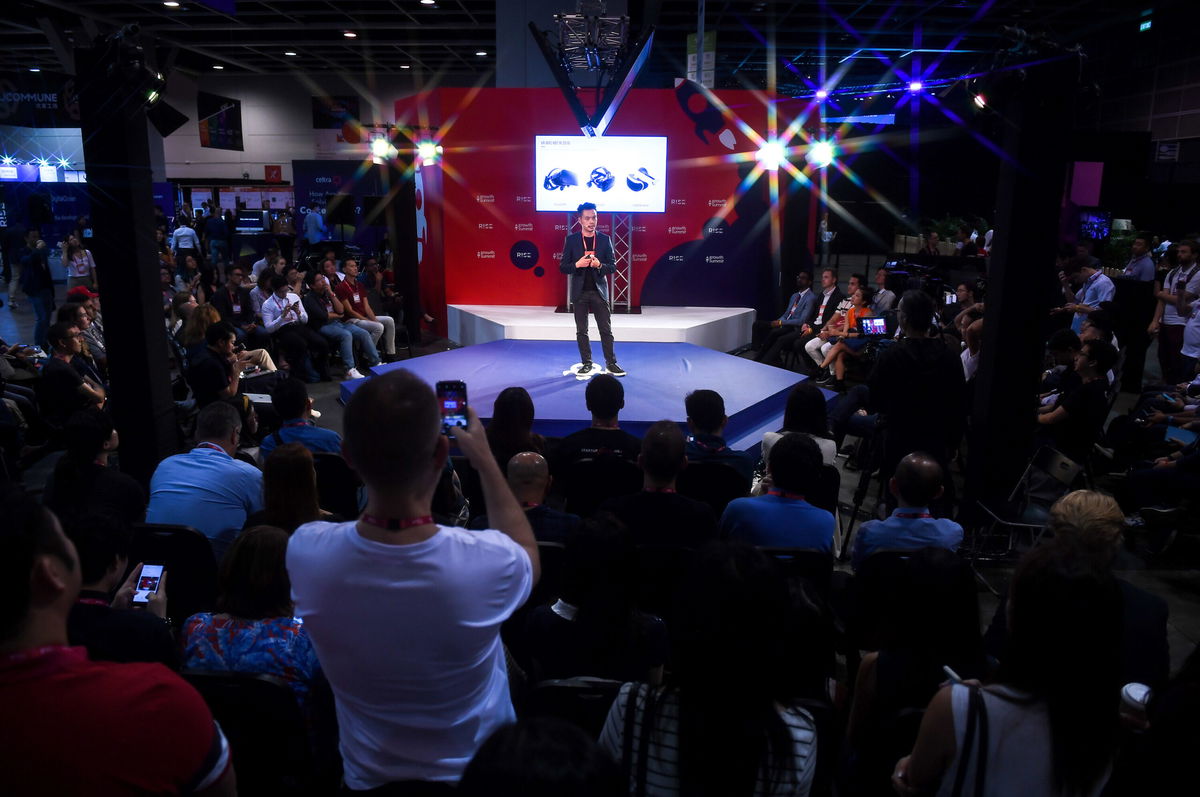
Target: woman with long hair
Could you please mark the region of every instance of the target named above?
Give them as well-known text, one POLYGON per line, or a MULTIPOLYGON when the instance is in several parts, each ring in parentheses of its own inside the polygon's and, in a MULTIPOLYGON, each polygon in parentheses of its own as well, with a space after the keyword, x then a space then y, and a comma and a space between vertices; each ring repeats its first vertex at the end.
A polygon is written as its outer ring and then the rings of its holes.
MULTIPOLYGON (((209 327, 222 320, 219 313, 212 304, 203 304, 194 308, 184 324, 181 340, 191 362, 206 346, 206 334, 209 327)), ((266 372, 272 372, 278 370, 269 352, 264 349, 254 349, 239 352, 238 357, 244 367, 254 365, 266 372)))
POLYGON ((156 243, 160 265, 173 270, 177 267, 175 255, 171 248, 169 238, 166 232, 162 227, 156 228, 156 243))
POLYGON ((263 489, 264 509, 247 519, 246 526, 269 525, 283 529, 290 534, 299 526, 309 522, 332 519, 331 513, 322 510, 318 502, 317 479, 312 452, 301 443, 286 443, 273 449, 263 465, 263 489))
POLYGON ((898 794, 915 794, 941 786, 937 794, 950 795, 965 783, 978 795, 1021 795, 1027 797, 1100 794, 1107 782, 1117 738, 1120 677, 1121 592, 1113 576, 1095 563, 1092 554, 1059 542, 1034 548, 1022 561, 1015 572, 1009 604, 1009 641, 996 681, 985 687, 954 683, 941 689, 928 706, 912 753, 897 763, 892 780, 898 794), (964 749, 972 715, 976 725, 970 749, 964 749))
POLYGON ((62 261, 67 271, 68 281, 68 290, 81 285, 93 290, 97 283, 95 263, 90 250, 84 248, 75 234, 71 234, 64 243, 62 261))
POLYGON ((193 255, 187 254, 179 264, 175 278, 175 288, 177 292, 187 292, 194 296, 198 304, 204 304, 207 300, 207 294, 200 265, 193 255))
POLYGON ((666 627, 661 619, 637 610, 637 553, 630 533, 614 516, 604 513, 587 520, 566 540, 565 573, 561 593, 554 604, 536 607, 529 617, 527 631, 534 681, 586 676, 659 684, 667 654, 668 641, 666 627))
POLYGON ((194 614, 184 623, 183 632, 183 669, 274 675, 288 682, 303 703, 320 668, 315 651, 304 627, 294 615, 285 557, 289 536, 285 530, 269 526, 256 526, 240 533, 221 561, 218 582, 217 612, 194 614))
POLYGON ((506 471, 508 461, 516 454, 528 451, 543 453, 546 440, 539 434, 533 433, 534 405, 528 392, 522 387, 510 387, 503 390, 495 400, 492 418, 488 425, 486 432, 491 449, 502 470, 506 471))
POLYGON ((853 293, 851 297, 851 306, 845 317, 840 340, 833 344, 818 367, 832 373, 832 385, 839 390, 843 387, 846 364, 849 358, 857 358, 870 339, 857 330, 857 320, 875 315, 870 304, 874 301, 875 290, 863 287, 853 293))
POLYGON ((796 384, 788 394, 782 429, 776 432, 768 432, 763 435, 760 460, 756 469, 751 494, 757 496, 766 492, 770 486, 765 474, 766 464, 771 448, 784 434, 793 432, 807 435, 816 443, 821 453, 823 465, 836 465, 837 447, 831 436, 825 394, 807 379, 796 384))
POLYGON ((610 711, 599 742, 616 759, 623 760, 631 776, 631 790, 643 788, 646 794, 697 797, 749 797, 753 795, 808 795, 816 768, 816 731, 812 716, 790 702, 786 636, 789 595, 782 575, 760 551, 743 543, 713 543, 703 549, 682 580, 670 629, 673 669, 666 687, 624 684, 610 711))

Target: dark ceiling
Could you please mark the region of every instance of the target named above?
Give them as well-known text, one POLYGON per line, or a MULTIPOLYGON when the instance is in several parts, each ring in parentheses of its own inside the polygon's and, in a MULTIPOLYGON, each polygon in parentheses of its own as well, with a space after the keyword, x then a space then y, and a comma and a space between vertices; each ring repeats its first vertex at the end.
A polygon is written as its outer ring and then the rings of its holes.
MULTIPOLYGON (((225 75, 319 72, 431 75, 448 84, 485 82, 495 67, 497 5, 497 0, 438 0, 429 6, 417 0, 237 0, 235 15, 185 0, 172 9, 159 0, 116 2, 109 0, 10 0, 0 21, 0 70, 70 71, 71 49, 134 22, 140 26, 143 44, 151 44, 161 67, 207 74, 219 65, 225 75)), ((782 95, 811 93, 824 62, 829 74, 842 67, 841 85, 848 87, 884 82, 902 83, 920 62, 922 72, 937 62, 936 76, 963 74, 985 65, 997 48, 1009 46, 1002 27, 1011 24, 1065 43, 1081 41, 1089 48, 1103 48, 1135 35, 1141 14, 1152 0, 819 0, 786 3, 778 0, 707 0, 706 29, 716 31, 716 86, 765 88, 771 81, 767 67, 775 65, 775 84, 782 95)), ((629 14, 635 32, 652 23, 658 28, 653 55, 637 85, 667 85, 684 71, 687 35, 697 28, 697 0, 629 0, 629 14)), ((562 0, 561 11, 574 12, 576 0, 562 0)), ((1156 8, 1184 4, 1183 0, 1153 3, 1156 8)), ((232 0, 213 0, 212 6, 230 6, 232 0)))

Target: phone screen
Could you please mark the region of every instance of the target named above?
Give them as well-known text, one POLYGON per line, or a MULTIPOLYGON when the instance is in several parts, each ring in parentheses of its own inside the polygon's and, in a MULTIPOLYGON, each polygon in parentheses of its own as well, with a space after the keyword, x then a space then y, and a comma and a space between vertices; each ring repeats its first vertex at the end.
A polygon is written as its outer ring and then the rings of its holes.
POLYGON ((142 569, 131 601, 136 604, 147 604, 150 596, 158 592, 164 568, 161 564, 144 564, 142 569))
POLYGON ((466 427, 468 423, 466 411, 468 406, 466 384, 460 381, 439 381, 436 387, 437 394, 443 425, 443 433, 447 432, 452 426, 466 427))
POLYGON ((957 299, 956 294, 945 294, 945 305, 951 305, 957 303, 957 299))

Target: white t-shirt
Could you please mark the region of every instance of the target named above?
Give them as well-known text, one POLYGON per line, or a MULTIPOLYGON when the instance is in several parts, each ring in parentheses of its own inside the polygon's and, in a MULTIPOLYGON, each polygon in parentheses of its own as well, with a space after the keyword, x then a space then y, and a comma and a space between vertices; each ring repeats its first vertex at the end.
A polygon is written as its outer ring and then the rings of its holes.
MULTIPOLYGON (((1187 282, 1186 290, 1193 295, 1200 295, 1200 268, 1194 265, 1186 269, 1178 267, 1170 271, 1162 287, 1164 291, 1176 295, 1176 283, 1191 274, 1191 278, 1187 282)), ((1179 314, 1173 302, 1165 302, 1161 319, 1161 323, 1167 325, 1184 325, 1188 320, 1179 314)))
POLYGON ((1200 299, 1192 304, 1192 312, 1186 323, 1182 348, 1181 352, 1185 357, 1200 358, 1200 299))
POLYGON ((529 597, 532 585, 532 565, 526 552, 501 531, 474 531, 442 526, 432 538, 412 545, 388 545, 364 539, 354 523, 314 522, 298 528, 289 541, 286 559, 297 616, 303 619, 335 696, 346 785, 362 791, 393 781, 421 779, 456 782, 479 745, 498 727, 515 721, 499 630, 502 622, 529 597))

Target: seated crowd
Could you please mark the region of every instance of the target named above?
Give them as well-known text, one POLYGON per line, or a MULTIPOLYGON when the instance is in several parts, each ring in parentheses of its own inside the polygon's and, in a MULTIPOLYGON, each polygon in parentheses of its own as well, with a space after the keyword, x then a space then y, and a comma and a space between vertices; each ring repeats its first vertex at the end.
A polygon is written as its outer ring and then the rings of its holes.
MULTIPOLYGON (((346 405, 341 433, 320 427, 305 383, 327 377, 329 356, 340 355, 349 377, 395 352, 395 325, 368 298, 380 275, 360 281, 354 261, 302 274, 273 252, 252 267, 205 273, 194 230, 168 305, 179 323, 179 355, 197 407, 190 449, 161 460, 147 490, 111 466, 120 442, 107 413, 105 351, 85 334, 103 324, 89 290, 46 330, 52 350, 37 403, 63 453, 39 497, 9 483, 0 528, 0 753, 12 793, 284 793, 301 777, 303 793, 547 795, 753 795, 974 793, 997 795, 1135 794, 1181 775, 1194 724, 1199 653, 1170 678, 1165 601, 1113 575, 1128 526, 1118 500, 1092 488, 1067 491, 1049 506, 1043 534, 1027 545, 995 616, 985 623, 955 499, 954 466, 961 454, 983 315, 981 286, 962 280, 947 312, 922 290, 889 290, 889 273, 853 277, 846 295, 829 269, 815 295, 804 273, 783 317, 759 327, 762 361, 824 368, 832 398, 804 379, 790 391, 782 427, 763 436, 759 457, 730 449, 725 398, 710 388, 679 396, 678 421, 623 427, 624 386, 607 373, 589 379, 584 396, 591 425, 556 440, 533 432, 537 406, 523 387, 502 391, 486 428, 472 407, 466 425, 444 431, 434 390, 406 369, 363 382, 346 405), (859 440, 851 459, 868 477, 878 471, 885 510, 846 537, 837 464, 846 437, 859 440), (261 754, 269 740, 245 732, 264 693, 247 688, 249 678, 296 711, 289 762, 261 754), (271 403, 261 424, 245 382, 268 379, 271 403), (885 316, 897 337, 867 340, 856 321, 885 316), (216 699, 221 685, 239 684, 237 701, 216 699)), ((1052 335, 1041 395, 1028 400, 1041 443, 1089 466, 1105 443, 1128 474, 1116 492, 1127 510, 1167 503, 1196 483, 1195 445, 1157 457, 1169 430, 1194 424, 1200 379, 1176 370, 1173 384, 1144 395, 1125 427, 1104 429, 1122 366, 1097 268, 1076 257, 1062 315, 1080 323, 1052 335)), ((1188 321, 1196 287, 1170 299, 1188 321)), ((1196 369, 1186 335, 1175 367, 1196 369)))

